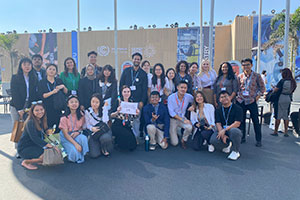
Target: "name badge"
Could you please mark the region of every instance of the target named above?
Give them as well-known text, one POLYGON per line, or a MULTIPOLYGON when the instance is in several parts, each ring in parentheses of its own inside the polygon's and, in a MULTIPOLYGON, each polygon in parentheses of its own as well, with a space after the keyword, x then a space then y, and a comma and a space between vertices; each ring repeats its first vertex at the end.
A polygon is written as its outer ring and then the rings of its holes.
POLYGON ((223 128, 224 129, 225 129, 229 126, 224 125, 223 128))
POLYGON ((135 85, 131 85, 133 86, 130 86, 131 91, 135 91, 136 90, 136 86, 135 85))
POLYGON ((139 78, 136 78, 136 82, 139 82, 139 78))
POLYGON ((73 95, 77 95, 77 91, 76 90, 72 90, 71 93, 73 95))
POLYGON ((249 96, 249 91, 245 90, 244 92, 243 90, 243 94, 242 92, 243 96, 249 96))
POLYGON ((220 91, 226 91, 226 88, 224 87, 220 89, 222 90, 220 91))

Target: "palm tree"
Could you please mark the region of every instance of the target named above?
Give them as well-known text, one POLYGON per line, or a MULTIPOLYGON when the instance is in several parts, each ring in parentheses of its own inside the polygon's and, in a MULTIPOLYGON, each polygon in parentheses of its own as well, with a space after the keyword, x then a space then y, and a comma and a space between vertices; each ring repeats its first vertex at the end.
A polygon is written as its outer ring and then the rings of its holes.
MULTIPOLYGON (((297 33, 300 29, 300 6, 295 12, 295 13, 290 16, 289 35, 290 56, 290 67, 292 72, 294 73, 295 69, 295 56, 296 58, 298 52, 297 51, 299 44, 299 37, 297 33)), ((284 37, 285 31, 285 14, 286 13, 282 12, 278 14, 277 14, 271 19, 270 26, 273 31, 268 42, 264 43, 262 47, 263 49, 267 49, 271 47, 277 47, 279 48, 283 45, 277 45, 277 42, 282 41, 284 37), (278 23, 280 23, 277 28, 276 30, 275 28, 278 23)))
POLYGON ((14 44, 16 43, 19 38, 20 37, 16 34, 7 34, 5 35, 0 35, 0 47, 1 47, 10 55, 11 67, 11 75, 13 74, 14 62, 18 56, 18 51, 14 48, 14 44))

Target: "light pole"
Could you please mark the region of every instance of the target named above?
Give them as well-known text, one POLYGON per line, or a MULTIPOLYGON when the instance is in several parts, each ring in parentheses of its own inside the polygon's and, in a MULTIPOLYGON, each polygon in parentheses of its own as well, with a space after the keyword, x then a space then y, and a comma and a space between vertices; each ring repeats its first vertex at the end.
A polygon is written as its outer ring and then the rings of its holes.
POLYGON ((284 44, 284 67, 286 68, 288 64, 289 45, 288 41, 289 29, 289 23, 290 19, 289 21, 290 9, 290 0, 286 0, 286 4, 285 19, 285 27, 284 44))
POLYGON ((114 0, 114 40, 115 56, 115 65, 116 77, 118 80, 119 76, 119 72, 118 59, 118 42, 117 25, 117 0, 114 0))
POLYGON ((81 68, 80 63, 80 0, 77 0, 77 13, 78 17, 77 15, 78 19, 77 18, 78 22, 77 39, 77 61, 78 59, 77 67, 80 71, 81 68))

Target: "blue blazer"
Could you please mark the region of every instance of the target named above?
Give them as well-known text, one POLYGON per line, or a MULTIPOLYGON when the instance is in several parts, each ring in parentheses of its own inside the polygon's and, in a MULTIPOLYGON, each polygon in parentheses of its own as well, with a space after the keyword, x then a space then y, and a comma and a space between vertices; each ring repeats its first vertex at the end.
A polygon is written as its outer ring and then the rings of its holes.
POLYGON ((163 124, 164 126, 163 130, 164 132, 164 137, 169 137, 170 119, 168 112, 167 107, 161 103, 159 103, 159 106, 157 115, 159 115, 159 117, 155 122, 155 123, 152 122, 152 113, 155 112, 154 108, 152 104, 148 104, 143 108, 143 112, 145 121, 145 132, 148 134, 146 129, 147 125, 151 124, 163 124))

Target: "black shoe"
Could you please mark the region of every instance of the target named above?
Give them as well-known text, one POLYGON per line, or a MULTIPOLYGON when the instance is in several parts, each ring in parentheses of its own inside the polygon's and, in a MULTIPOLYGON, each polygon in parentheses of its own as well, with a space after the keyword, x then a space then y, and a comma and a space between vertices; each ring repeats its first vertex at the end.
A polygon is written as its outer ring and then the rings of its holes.
POLYGON ((246 143, 246 139, 244 138, 241 139, 241 144, 244 143, 246 143))
POLYGON ((22 158, 21 157, 18 153, 14 156, 18 159, 22 158))
POLYGON ((278 136, 278 133, 271 133, 273 134, 269 134, 272 136, 278 136))
POLYGON ((288 133, 286 133, 285 132, 284 137, 289 137, 288 133))
POLYGON ((262 143, 260 142, 256 142, 256 145, 254 146, 258 147, 262 147, 262 143))

